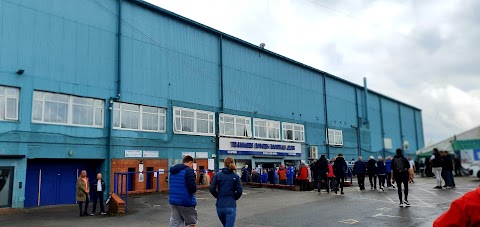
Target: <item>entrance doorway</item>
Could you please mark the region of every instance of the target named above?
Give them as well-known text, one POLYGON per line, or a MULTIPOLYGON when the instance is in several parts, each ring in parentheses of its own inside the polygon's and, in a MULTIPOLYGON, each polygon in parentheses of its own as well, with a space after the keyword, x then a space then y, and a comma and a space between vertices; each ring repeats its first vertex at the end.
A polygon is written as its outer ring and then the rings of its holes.
POLYGON ((8 167, 0 167, 0 208, 3 207, 11 207, 12 203, 13 180, 14 172, 14 167, 10 166, 8 167))
POLYGON ((153 172, 154 168, 152 167, 147 167, 146 180, 146 187, 147 191, 149 189, 153 189, 153 179, 154 174, 153 172))
POLYGON ((135 189, 135 173, 133 173, 137 170, 134 168, 128 168, 128 176, 127 174, 128 183, 127 187, 128 191, 134 191, 135 189))

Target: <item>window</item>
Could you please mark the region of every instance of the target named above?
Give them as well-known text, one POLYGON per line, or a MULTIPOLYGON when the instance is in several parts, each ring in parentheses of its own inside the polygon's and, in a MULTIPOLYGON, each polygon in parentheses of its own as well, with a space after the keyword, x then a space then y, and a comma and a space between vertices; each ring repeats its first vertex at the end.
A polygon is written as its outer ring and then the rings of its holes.
POLYGON ((328 129, 328 144, 334 146, 343 146, 343 135, 342 130, 328 129))
POLYGON ((32 118, 32 122, 37 123, 45 123, 69 125, 80 126, 99 127, 103 127, 104 113, 104 101, 99 99, 87 98, 62 94, 38 91, 34 91, 32 118))
POLYGON ((278 121, 273 121, 261 119, 254 119, 254 137, 257 138, 265 139, 280 140, 280 122, 278 121))
POLYGON ((165 132, 166 124, 166 109, 164 108, 155 107, 132 104, 115 102, 114 104, 113 123, 113 128, 117 129, 134 130, 142 131, 159 132, 165 132))
POLYGON ((220 122, 219 121, 220 129, 220 135, 224 136, 245 137, 251 137, 251 119, 247 117, 244 117, 224 114, 220 114, 219 118, 220 122))
POLYGON ((214 128, 214 113, 212 112, 196 110, 177 107, 174 107, 174 133, 187 134, 208 135, 213 136, 215 135, 214 128))
POLYGON ((0 86, 0 121, 3 120, 18 120, 18 109, 19 93, 19 89, 17 88, 2 86, 0 86))
POLYGON ((288 141, 293 141, 304 142, 304 126, 300 124, 284 123, 282 123, 283 139, 283 140, 288 141))

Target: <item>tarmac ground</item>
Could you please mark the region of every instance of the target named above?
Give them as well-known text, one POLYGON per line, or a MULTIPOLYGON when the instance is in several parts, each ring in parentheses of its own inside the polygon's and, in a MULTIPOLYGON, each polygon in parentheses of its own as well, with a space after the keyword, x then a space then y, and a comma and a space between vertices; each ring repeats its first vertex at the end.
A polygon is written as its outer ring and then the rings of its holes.
MULTIPOLYGON (((306 192, 281 190, 277 189, 244 187, 244 193, 238 202, 236 226, 252 227, 263 226, 400 226, 431 226, 434 220, 449 208, 451 202, 479 186, 480 181, 472 177, 461 177, 455 178, 457 187, 453 189, 432 189, 435 185, 435 179, 417 177, 414 184, 410 184, 409 199, 412 207, 406 208, 398 207, 398 199, 397 190, 387 188, 385 192, 369 189, 368 178, 366 182, 367 190, 359 191, 355 180, 353 187, 345 188, 345 195, 323 192, 320 196, 316 191, 306 192)), ((26 209, 17 209, 7 212, 0 210, 0 226, 149 226, 169 226, 170 208, 168 202, 168 193, 155 193, 151 194, 129 196, 129 210, 126 215, 112 216, 108 215, 102 216, 78 217, 78 206, 72 205, 45 207, 26 209)), ((221 226, 216 214, 215 199, 207 190, 202 190, 197 193, 198 226, 221 226)))

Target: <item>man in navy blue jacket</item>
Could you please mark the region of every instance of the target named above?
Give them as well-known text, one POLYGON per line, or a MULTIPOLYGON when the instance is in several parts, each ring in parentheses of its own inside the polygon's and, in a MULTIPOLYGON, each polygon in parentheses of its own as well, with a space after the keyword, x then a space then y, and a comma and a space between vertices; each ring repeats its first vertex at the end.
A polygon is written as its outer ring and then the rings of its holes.
POLYGON ((172 211, 170 221, 170 227, 190 226, 193 227, 197 224, 197 212, 195 207, 197 204, 194 194, 197 190, 195 178, 195 174, 193 170, 193 159, 190 155, 183 158, 183 164, 178 164, 170 168, 169 187, 169 201, 172 211))
POLYGON ((354 175, 356 175, 358 179, 358 182, 360 190, 365 190, 365 180, 366 166, 364 162, 363 161, 361 156, 358 157, 358 161, 356 161, 354 165, 353 170, 354 175))

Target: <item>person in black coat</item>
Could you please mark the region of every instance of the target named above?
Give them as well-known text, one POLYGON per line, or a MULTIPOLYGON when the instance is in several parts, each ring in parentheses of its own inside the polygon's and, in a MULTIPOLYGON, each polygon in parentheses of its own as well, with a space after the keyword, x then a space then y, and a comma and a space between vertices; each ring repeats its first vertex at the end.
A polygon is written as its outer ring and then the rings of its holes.
POLYGON ((318 190, 318 194, 322 193, 321 192, 321 188, 322 182, 325 182, 326 186, 327 193, 329 193, 329 188, 327 175, 329 171, 328 164, 328 162, 325 156, 326 155, 322 155, 319 160, 315 163, 314 169, 315 170, 313 171, 318 173, 318 184, 316 185, 318 190))
POLYGON ((377 189, 377 171, 376 164, 377 162, 375 161, 373 156, 370 156, 370 160, 367 163, 367 172, 369 177, 369 181, 371 186, 371 189, 377 189))
POLYGON ((451 157, 448 153, 447 151, 443 151, 442 153, 441 151, 442 161, 442 172, 441 174, 444 179, 445 183, 445 188, 450 188, 455 187, 455 184, 453 176, 453 172, 454 168, 453 165, 453 161, 451 157))
POLYGON ((348 167, 346 162, 343 156, 343 154, 338 154, 338 155, 334 162, 333 167, 336 179, 336 185, 335 192, 337 195, 339 184, 341 189, 341 194, 344 194, 343 189, 344 179, 345 171, 346 171, 348 167))
POLYGON ((386 169, 385 164, 382 157, 380 156, 378 157, 377 166, 377 173, 379 181, 379 186, 380 190, 384 191, 386 175, 386 169))
POLYGON ((364 163, 361 156, 359 156, 358 159, 359 160, 355 162, 353 169, 353 174, 357 176, 359 186, 360 190, 365 190, 365 178, 366 168, 365 161, 364 163))

